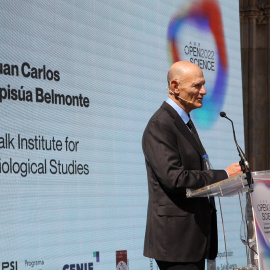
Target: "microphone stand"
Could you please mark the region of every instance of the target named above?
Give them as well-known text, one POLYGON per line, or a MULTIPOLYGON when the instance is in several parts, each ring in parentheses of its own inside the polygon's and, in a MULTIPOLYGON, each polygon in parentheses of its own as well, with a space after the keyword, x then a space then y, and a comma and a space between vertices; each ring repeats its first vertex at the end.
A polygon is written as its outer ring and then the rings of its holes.
MULTIPOLYGON (((254 183, 251 173, 251 169, 247 160, 244 153, 241 148, 238 144, 236 139, 234 126, 233 121, 229 118, 227 117, 225 112, 220 112, 220 116, 225 118, 229 120, 231 122, 232 126, 234 139, 240 158, 239 165, 240 163, 241 169, 246 175, 247 182, 249 187, 248 192, 250 198, 251 200, 251 192, 253 192, 252 184, 254 183)), ((247 231, 245 231, 245 237, 247 238, 246 245, 249 249, 249 253, 251 250, 257 254, 257 252, 253 249, 250 247, 248 237, 249 239, 249 232, 247 231)), ((240 198, 240 193, 239 195, 239 199, 241 208, 242 218, 242 222, 245 223, 246 228, 247 226, 247 222, 244 218, 242 206, 240 198)), ((251 261, 250 257, 249 267, 250 265, 252 266, 251 261)), ((251 267, 250 269, 254 269, 256 268, 251 267)))
POLYGON ((225 118, 229 120, 231 122, 232 126, 233 134, 235 143, 240 157, 240 159, 239 163, 244 174, 245 172, 246 176, 246 177, 249 188, 248 190, 249 192, 253 192, 253 188, 251 187, 254 182, 251 174, 251 170, 249 166, 249 164, 246 158, 244 153, 241 148, 237 142, 235 132, 233 121, 229 118, 227 117, 225 112, 220 112, 220 116, 225 118))

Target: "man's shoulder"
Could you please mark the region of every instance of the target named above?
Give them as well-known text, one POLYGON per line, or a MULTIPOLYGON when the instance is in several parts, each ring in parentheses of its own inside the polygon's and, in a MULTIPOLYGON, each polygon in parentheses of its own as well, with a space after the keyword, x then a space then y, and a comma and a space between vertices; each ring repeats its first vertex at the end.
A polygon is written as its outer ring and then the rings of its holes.
POLYGON ((159 109, 154 113, 149 122, 152 121, 157 120, 161 120, 168 121, 171 117, 171 119, 175 119, 176 115, 177 117, 177 112, 168 104, 165 102, 163 102, 163 103, 159 109))
POLYGON ((171 130, 172 132, 174 125, 175 127, 175 119, 177 116, 177 112, 175 112, 173 108, 165 102, 161 105, 161 106, 152 116, 148 122, 144 131, 144 135, 151 133, 155 134, 156 133, 163 133, 165 129, 166 130, 171 130))

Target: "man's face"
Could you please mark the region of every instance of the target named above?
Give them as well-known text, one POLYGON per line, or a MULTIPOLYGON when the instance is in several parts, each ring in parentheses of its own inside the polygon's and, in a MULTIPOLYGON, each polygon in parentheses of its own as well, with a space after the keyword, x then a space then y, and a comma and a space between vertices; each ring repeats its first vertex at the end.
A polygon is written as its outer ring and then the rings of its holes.
POLYGON ((202 70, 198 67, 196 65, 193 69, 188 72, 187 71, 183 77, 182 75, 182 80, 178 83, 179 97, 180 97, 186 100, 190 101, 190 103, 184 101, 180 99, 181 100, 179 100, 184 110, 188 113, 192 110, 197 108, 201 108, 203 105, 203 98, 206 93, 207 93, 204 86, 205 82, 205 81, 202 70))

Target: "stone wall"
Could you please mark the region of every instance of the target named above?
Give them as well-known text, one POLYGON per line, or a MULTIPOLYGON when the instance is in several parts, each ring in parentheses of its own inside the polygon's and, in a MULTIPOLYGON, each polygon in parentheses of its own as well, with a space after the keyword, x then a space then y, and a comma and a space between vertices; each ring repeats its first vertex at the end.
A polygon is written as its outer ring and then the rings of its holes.
POLYGON ((253 171, 270 170, 270 82, 270 0, 239 0, 240 16, 241 38, 242 68, 243 94, 244 113, 245 133, 245 150, 247 158, 253 171))

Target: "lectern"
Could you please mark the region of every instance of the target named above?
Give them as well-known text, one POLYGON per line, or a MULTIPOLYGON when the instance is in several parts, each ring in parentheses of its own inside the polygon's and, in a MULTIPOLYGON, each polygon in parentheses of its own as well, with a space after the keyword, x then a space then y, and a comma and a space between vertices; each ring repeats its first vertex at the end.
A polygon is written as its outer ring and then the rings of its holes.
MULTIPOLYGON (((251 200, 253 211, 253 216, 255 223, 256 242, 257 246, 259 265, 259 270, 270 270, 270 170, 262 171, 252 172, 252 176, 254 183, 252 186, 254 192, 250 192, 251 200)), ((208 186, 195 190, 188 190, 186 195, 188 198, 197 197, 207 197, 211 196, 220 197, 230 197, 249 192, 249 188, 246 177, 246 174, 241 174, 241 175, 229 178, 208 186)))

